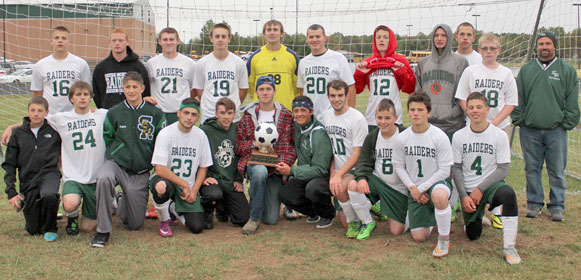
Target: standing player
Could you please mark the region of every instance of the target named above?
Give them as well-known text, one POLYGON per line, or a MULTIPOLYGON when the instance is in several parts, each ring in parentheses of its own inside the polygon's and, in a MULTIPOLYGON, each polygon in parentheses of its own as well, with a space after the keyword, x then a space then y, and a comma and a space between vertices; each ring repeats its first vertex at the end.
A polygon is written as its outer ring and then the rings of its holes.
POLYGON ((367 239, 375 228, 375 222, 369 213, 371 205, 364 194, 353 192, 348 192, 348 183, 355 178, 351 171, 352 171, 359 157, 364 140, 367 134, 367 123, 364 116, 357 110, 347 105, 347 93, 350 87, 343 81, 339 80, 335 80, 327 83, 328 98, 333 108, 324 111, 322 121, 333 146, 333 160, 330 167, 330 180, 329 185, 331 192, 337 199, 347 219, 348 227, 346 234, 347 238, 356 238, 359 240, 367 239), (358 217, 365 217, 362 221, 358 217))
POLYGON ((279 192, 279 199, 290 208, 309 216, 306 223, 317 223, 317 228, 325 228, 332 225, 335 214, 335 209, 331 202, 331 194, 329 188, 329 171, 332 154, 331 142, 323 126, 313 115, 313 102, 306 96, 297 96, 293 102, 292 109, 294 121, 295 147, 297 154, 297 165, 293 166, 280 162, 276 168, 280 174, 292 177, 279 192))
POLYGON ((123 225, 130 230, 138 230, 144 224, 145 216, 149 193, 147 185, 149 176, 149 172, 152 168, 151 161, 156 136, 165 125, 164 112, 144 101, 142 95, 145 88, 141 74, 131 71, 126 74, 123 81, 125 101, 114 106, 106 114, 103 134, 106 146, 105 162, 97 177, 96 195, 97 199, 97 231, 91 243, 92 247, 104 247, 108 242, 112 228, 112 213, 114 205, 118 205, 116 213, 123 225), (119 184, 123 192, 118 194, 115 186, 119 184))
POLYGON ((2 166, 6 172, 4 177, 5 189, 10 206, 17 211, 23 210, 25 221, 25 229, 30 235, 43 234, 45 240, 51 242, 57 240, 57 214, 60 197, 59 192, 60 174, 58 167, 60 154, 61 140, 58 133, 46 122, 45 118, 48 113, 49 106, 47 100, 39 96, 33 96, 29 102, 27 111, 28 117, 25 117, 21 126, 15 128, 10 138, 6 152, 6 156, 2 166), (18 175, 19 191, 16 190, 16 181, 18 175))
POLYGON ((400 55, 395 53, 397 46, 396 35, 391 29, 384 25, 380 25, 374 30, 372 47, 373 55, 357 65, 357 68, 354 74, 355 84, 357 94, 362 93, 366 86, 369 88, 370 94, 365 116, 369 127, 368 130, 371 131, 377 127, 375 117, 376 113, 376 109, 380 101, 386 98, 392 100, 396 110, 394 113, 399 118, 395 121, 398 125, 402 125, 402 107, 400 99, 400 92, 410 93, 414 91, 416 79, 407 59, 400 55))
POLYGON ((179 34, 174 28, 166 27, 160 31, 158 39, 162 49, 162 53, 150 59, 146 65, 151 84, 151 95, 154 99, 153 104, 164 112, 168 125, 177 121, 177 117, 176 113, 180 105, 180 101, 188 97, 193 96, 193 86, 195 71, 195 62, 191 59, 177 52, 177 47, 180 43, 179 34))
POLYGON ((74 107, 73 111, 57 113, 48 117, 49 121, 59 133, 62 139, 62 166, 64 181, 63 192, 63 208, 68 218, 66 233, 73 236, 79 233, 79 226, 78 220, 80 204, 82 200, 82 210, 83 218, 80 224, 80 229, 86 232, 93 231, 96 227, 97 212, 95 191, 97 175, 103 164, 106 150, 103 135, 103 124, 108 110, 100 109, 92 113, 89 108, 93 94, 89 84, 80 80, 71 86, 69 92, 69 99, 74 107))
POLYGON ((246 175, 250 182, 249 194, 250 198, 250 218, 243 228, 242 233, 247 235, 255 233, 262 219, 265 224, 273 225, 277 223, 280 215, 280 201, 278 197, 278 192, 282 185, 282 178, 280 174, 275 173, 275 169, 260 165, 247 164, 255 145, 255 128, 261 123, 271 123, 275 125, 279 135, 273 150, 278 154, 278 163, 283 162, 290 166, 296 161, 296 152, 294 148, 294 130, 291 112, 272 99, 276 93, 274 80, 268 76, 262 76, 257 79, 256 92, 260 100, 246 106, 242 118, 238 124, 235 148, 235 152, 241 156, 238 166, 238 170, 242 176, 246 175))
POLYGON ((504 225, 503 234, 503 254, 506 261, 510 264, 518 264, 521 260, 515 247, 518 228, 518 206, 515 192, 504 180, 509 172, 511 158, 508 137, 503 131, 490 123, 487 119, 489 112, 489 102, 482 93, 476 92, 469 95, 467 99, 467 112, 471 124, 457 132, 453 139, 452 145, 454 161, 453 176, 461 198, 464 215, 464 220, 466 233, 470 240, 477 240, 482 234, 482 220, 487 203, 491 209, 502 205, 502 221, 504 225))
POLYGON ((79 81, 91 82, 91 75, 89 67, 86 61, 79 57, 68 52, 70 41, 70 32, 65 26, 57 26, 52 31, 50 43, 53 50, 52 54, 40 60, 34 65, 31 86, 34 96, 43 96, 49 103, 50 110, 49 114, 60 112, 70 111, 74 108, 68 99, 69 93, 69 88, 74 82, 79 81))
POLYGON ((444 132, 428 122, 432 109, 429 96, 422 92, 417 92, 410 95, 407 105, 412 126, 401 133, 398 138, 394 149, 393 162, 396 173, 409 190, 408 205, 410 228, 413 239, 419 242, 425 241, 431 232, 433 226, 437 225, 439 236, 436 247, 431 254, 435 257, 442 257, 448 254, 450 244, 451 208, 448 200, 451 193, 451 186, 446 180, 450 174, 450 168, 453 163, 453 159, 451 147, 449 140, 444 132))
POLYGON ((445 24, 437 24, 432 33, 432 54, 424 58, 418 63, 416 71, 416 91, 420 90, 428 92, 433 106, 429 119, 430 123, 436 126, 445 132, 451 140, 454 132, 465 126, 465 118, 462 108, 458 105, 454 96, 456 91, 459 80, 465 68, 469 66, 465 58, 452 52, 452 32, 450 27, 445 24))
POLYGON ((246 64, 249 77, 249 94, 255 101, 259 98, 254 94, 254 88, 257 77, 268 75, 272 77, 276 84, 277 92, 274 100, 282 104, 285 108, 290 109, 295 96, 299 95, 299 91, 296 87, 297 81, 297 68, 299 63, 299 59, 295 52, 280 43, 284 35, 284 29, 282 23, 276 20, 270 20, 264 24, 262 33, 267 44, 254 52, 249 58, 246 64))
POLYGON ((475 29, 474 29, 473 25, 467 22, 464 22, 458 25, 456 33, 454 35, 455 40, 458 42, 458 48, 455 53, 467 59, 469 65, 473 65, 480 64, 482 60, 481 54, 473 50, 473 44, 476 39, 475 29))
POLYGON ((122 28, 116 28, 111 31, 109 45, 111 49, 110 55, 98 64, 95 68, 93 74, 93 83, 94 101, 97 107, 108 109, 117 104, 122 102, 125 98, 123 92, 123 79, 126 73, 130 71, 136 71, 142 75, 146 87, 143 96, 150 96, 150 85, 147 70, 141 61, 139 61, 139 57, 129 46, 130 42, 127 32, 122 28))
POLYGON ((208 119, 204 122, 201 128, 206 134, 210 143, 211 153, 214 163, 208 170, 207 176, 201 189, 202 193, 202 203, 205 200, 210 200, 209 203, 203 204, 206 215, 206 228, 208 228, 208 224, 212 224, 214 207, 216 210, 216 216, 219 221, 225 222, 229 219, 233 225, 243 226, 248 221, 250 208, 244 192, 243 180, 237 168, 240 157, 234 151, 236 140, 237 124, 233 123, 236 112, 236 105, 230 98, 222 97, 216 104, 216 116, 208 119), (212 191, 209 196, 204 193, 207 188, 212 191), (218 185, 218 194, 216 194, 216 189, 211 185, 218 185), (208 199, 210 195, 213 199, 208 199), (211 203, 215 201, 215 206, 211 203))
POLYGON ((210 118, 215 116, 215 107, 218 100, 223 97, 229 97, 236 105, 236 113, 234 123, 239 120, 238 112, 240 105, 246 97, 248 89, 248 74, 244 62, 237 56, 228 50, 228 46, 232 36, 230 27, 224 23, 218 23, 211 27, 209 38, 213 45, 213 52, 198 61, 197 70, 194 82, 194 86, 196 94, 201 102, 202 113, 201 122, 204 123, 206 119, 210 118))
POLYGON ((297 86, 300 90, 302 95, 308 96, 314 102, 315 117, 320 120, 323 113, 326 109, 331 109, 331 105, 326 95, 327 84, 334 80, 342 80, 348 84, 348 92, 346 92, 349 106, 354 107, 356 98, 355 87, 355 82, 349 65, 345 56, 335 51, 326 48, 325 43, 328 38, 325 34, 324 28, 318 24, 314 24, 308 27, 306 40, 312 52, 300 61, 298 69, 298 77, 297 86))
POLYGON ((394 172, 392 160, 394 149, 399 133, 399 127, 395 124, 398 117, 396 113, 396 107, 390 99, 382 99, 379 103, 376 110, 375 117, 378 127, 368 134, 363 144, 362 151, 356 166, 355 176, 357 181, 351 181, 349 188, 350 193, 355 192, 369 195, 373 201, 381 200, 381 213, 389 218, 388 223, 390 232, 394 235, 402 234, 406 229, 406 218, 408 206, 408 189, 394 172))
POLYGON ((207 168, 213 164, 208 139, 202 130, 195 125, 199 118, 200 108, 197 100, 193 98, 183 100, 177 112, 178 122, 171 125, 161 130, 156 140, 154 153, 151 162, 155 167, 155 172, 150 181, 150 188, 160 222, 158 233, 163 237, 169 237, 173 235, 170 225, 170 202, 174 202, 178 219, 194 234, 201 233, 205 226, 204 214, 199 191, 206 176, 207 168))

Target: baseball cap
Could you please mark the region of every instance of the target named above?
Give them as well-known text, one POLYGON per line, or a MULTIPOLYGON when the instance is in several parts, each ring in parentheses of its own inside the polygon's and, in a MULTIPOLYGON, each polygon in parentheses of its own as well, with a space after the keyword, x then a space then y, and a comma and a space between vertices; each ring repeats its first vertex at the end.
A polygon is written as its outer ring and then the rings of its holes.
POLYGON ((273 78, 269 76, 262 76, 258 78, 256 84, 256 88, 257 90, 259 86, 263 84, 270 84, 275 90, 275 84, 273 78))

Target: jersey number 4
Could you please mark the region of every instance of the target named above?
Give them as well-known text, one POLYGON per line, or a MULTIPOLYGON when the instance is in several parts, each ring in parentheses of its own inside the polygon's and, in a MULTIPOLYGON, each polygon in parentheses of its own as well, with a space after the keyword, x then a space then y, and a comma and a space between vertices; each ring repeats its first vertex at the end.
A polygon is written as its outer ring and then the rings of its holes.
POLYGON ((477 157, 474 161, 471 166, 471 170, 472 170, 476 171, 476 175, 482 175, 482 169, 481 156, 477 156, 477 157))

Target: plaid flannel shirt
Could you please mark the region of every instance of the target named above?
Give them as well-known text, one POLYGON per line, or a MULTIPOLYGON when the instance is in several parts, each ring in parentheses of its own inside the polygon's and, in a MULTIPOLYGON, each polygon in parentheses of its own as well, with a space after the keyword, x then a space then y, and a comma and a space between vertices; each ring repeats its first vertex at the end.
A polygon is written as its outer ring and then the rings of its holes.
MULTIPOLYGON (((294 164, 297 156, 294 141, 294 131, 293 118, 291 112, 276 102, 274 103, 277 104, 276 109, 280 111, 278 117, 275 121, 279 136, 275 145, 275 150, 278 155, 279 162, 283 162, 291 166, 294 164)), ((255 114, 256 105, 251 104, 249 109, 244 111, 243 117, 241 119, 238 124, 236 139, 235 152, 241 157, 238 166, 238 170, 244 179, 245 176, 245 171, 252 149, 252 144, 255 140, 254 134, 255 126, 251 114, 255 114)), ((269 168, 269 175, 275 172, 275 168, 269 168)), ((259 119, 257 115, 255 119, 259 119)))

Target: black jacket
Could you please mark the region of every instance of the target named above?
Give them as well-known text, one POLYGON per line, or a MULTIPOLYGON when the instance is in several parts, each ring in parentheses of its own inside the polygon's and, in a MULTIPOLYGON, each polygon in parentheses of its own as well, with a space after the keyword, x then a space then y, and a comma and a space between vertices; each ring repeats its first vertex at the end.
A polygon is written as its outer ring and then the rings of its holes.
POLYGON ((148 74, 146 69, 143 63, 139 61, 139 56, 133 52, 131 48, 127 45, 127 56, 122 61, 118 62, 112 55, 112 53, 104 60, 99 63, 94 69, 92 82, 94 95, 94 101, 97 107, 108 109, 121 102, 125 99, 123 92, 123 79, 128 71, 135 71, 141 74, 143 78, 145 86, 145 90, 141 96, 150 96, 150 88, 148 74))
POLYGON ((31 130, 29 117, 25 117, 23 121, 23 125, 14 129, 7 147, 4 163, 2 165, 6 172, 4 179, 6 186, 5 191, 9 200, 20 193, 24 194, 40 185, 40 178, 46 174, 54 172, 60 174, 58 165, 61 149, 61 139, 58 133, 45 121, 38 131, 38 136, 37 138, 31 130), (20 185, 20 191, 17 192, 15 186, 17 169, 20 185))

